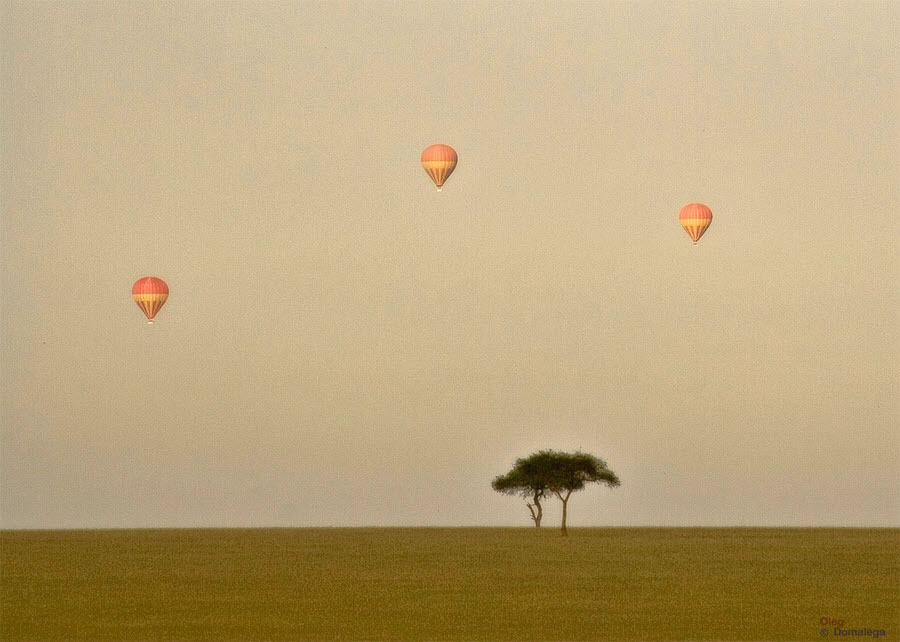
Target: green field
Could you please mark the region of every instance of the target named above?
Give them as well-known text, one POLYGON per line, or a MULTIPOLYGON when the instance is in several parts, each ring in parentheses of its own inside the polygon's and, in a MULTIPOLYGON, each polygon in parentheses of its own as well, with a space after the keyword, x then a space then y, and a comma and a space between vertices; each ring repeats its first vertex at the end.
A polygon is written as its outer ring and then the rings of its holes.
POLYGON ((50 531, 2 531, 0 636, 3 640, 74 639, 104 640, 435 639, 571 640, 614 639, 821 640, 824 628, 828 638, 875 639, 847 633, 835 636, 834 623, 822 624, 823 617, 843 622, 838 630, 885 630, 882 640, 900 636, 900 529, 573 529, 566 539, 553 529, 365 529, 273 529, 50 531))

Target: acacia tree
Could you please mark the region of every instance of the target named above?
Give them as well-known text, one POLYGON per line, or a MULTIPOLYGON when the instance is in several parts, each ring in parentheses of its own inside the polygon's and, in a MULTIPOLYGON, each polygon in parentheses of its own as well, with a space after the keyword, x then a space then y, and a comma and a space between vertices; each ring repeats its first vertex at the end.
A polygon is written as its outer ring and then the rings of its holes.
POLYGON ((534 503, 526 503, 536 528, 540 528, 543 515, 541 500, 548 496, 551 491, 547 483, 551 478, 551 466, 552 462, 551 451, 541 451, 526 458, 517 459, 512 469, 504 475, 497 476, 492 482, 492 488, 496 491, 506 494, 523 496, 526 500, 531 499, 534 503))
POLYGON ((554 452, 551 478, 548 481, 548 486, 559 498, 563 504, 561 530, 563 536, 567 536, 567 503, 572 492, 583 490, 588 483, 602 483, 612 487, 620 486, 620 481, 613 471, 609 469, 604 461, 590 454, 580 452, 572 453, 554 452))
POLYGON ((615 473, 608 468, 603 460, 586 453, 567 453, 550 450, 542 450, 527 457, 518 459, 510 472, 494 479, 492 486, 495 490, 508 494, 521 494, 525 497, 533 496, 537 511, 528 503, 528 507, 538 528, 542 514, 540 499, 554 493, 563 504, 561 531, 563 536, 567 536, 567 504, 572 492, 582 490, 589 483, 602 483, 612 487, 619 486, 620 482, 615 473))

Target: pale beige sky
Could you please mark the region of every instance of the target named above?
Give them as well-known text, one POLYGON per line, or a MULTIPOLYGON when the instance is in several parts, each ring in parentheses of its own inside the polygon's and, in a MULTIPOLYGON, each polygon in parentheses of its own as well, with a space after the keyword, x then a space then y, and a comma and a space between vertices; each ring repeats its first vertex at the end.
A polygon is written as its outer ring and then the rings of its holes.
POLYGON ((2 219, 0 527, 339 525, 529 525, 524 502, 493 493, 489 480, 537 448, 582 449, 604 458, 623 480, 621 489, 589 489, 569 504, 572 525, 900 525, 900 450, 898 432, 898 2, 468 2, 167 2, 4 2, 0 3, 2 219), (418 163, 422 148, 439 141, 459 151, 459 166, 439 195, 418 163), (147 274, 166 279, 172 293, 152 327, 130 298, 131 282, 147 274), (677 224, 678 209, 692 200, 710 205, 715 221, 697 248, 677 224))

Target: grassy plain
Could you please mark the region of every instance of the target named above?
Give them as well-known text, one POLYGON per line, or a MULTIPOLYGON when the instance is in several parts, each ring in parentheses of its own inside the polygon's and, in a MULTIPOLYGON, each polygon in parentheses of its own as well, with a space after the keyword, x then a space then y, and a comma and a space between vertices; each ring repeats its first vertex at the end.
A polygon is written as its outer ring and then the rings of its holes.
POLYGON ((900 632, 900 529, 572 529, 568 539, 551 529, 273 529, 58 531, 1 531, 0 541, 0 637, 4 640, 276 640, 399 639, 534 640, 636 639, 796 640, 834 638, 834 624, 822 625, 823 618, 843 622, 842 629, 886 631, 880 639, 897 639, 900 632))

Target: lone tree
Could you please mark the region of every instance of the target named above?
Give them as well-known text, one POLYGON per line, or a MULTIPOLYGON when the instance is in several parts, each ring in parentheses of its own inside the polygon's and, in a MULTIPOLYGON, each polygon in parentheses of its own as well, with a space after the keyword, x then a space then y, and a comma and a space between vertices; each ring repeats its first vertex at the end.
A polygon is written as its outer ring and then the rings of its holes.
POLYGON ((535 524, 539 527, 542 514, 540 499, 552 493, 559 498, 563 506, 561 531, 563 536, 567 536, 567 504, 572 492, 582 490, 589 483, 602 483, 612 487, 621 485, 618 477, 606 465, 604 461, 592 455, 580 452, 567 453, 550 450, 542 450, 523 459, 518 459, 510 472, 494 479, 492 486, 495 490, 508 494, 521 494, 526 498, 533 497, 537 511, 528 503, 535 524))
POLYGON ((541 500, 549 496, 551 490, 548 483, 551 478, 553 459, 551 451, 541 451, 526 458, 517 459, 514 466, 507 474, 498 476, 492 481, 492 488, 496 491, 506 494, 523 496, 526 500, 531 499, 534 503, 526 503, 536 528, 540 528, 543 514, 541 500))
POLYGON ((563 536, 567 536, 567 503, 572 492, 581 490, 589 483, 602 483, 612 487, 620 486, 620 481, 613 471, 609 469, 604 461, 590 454, 578 452, 572 454, 559 452, 553 453, 555 461, 551 478, 548 484, 550 488, 559 498, 563 504, 561 529, 563 536))

